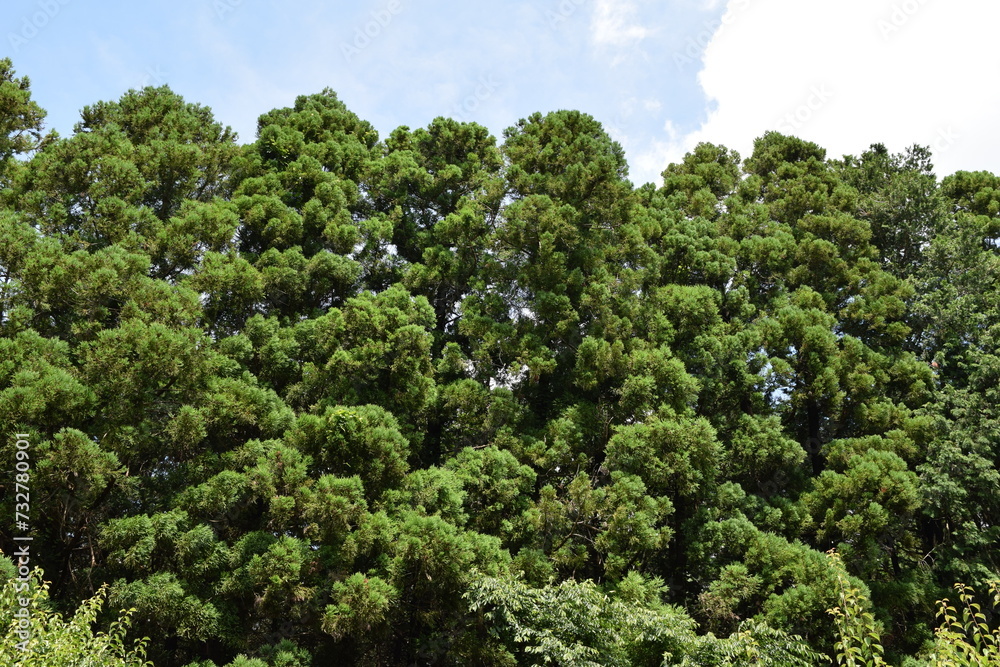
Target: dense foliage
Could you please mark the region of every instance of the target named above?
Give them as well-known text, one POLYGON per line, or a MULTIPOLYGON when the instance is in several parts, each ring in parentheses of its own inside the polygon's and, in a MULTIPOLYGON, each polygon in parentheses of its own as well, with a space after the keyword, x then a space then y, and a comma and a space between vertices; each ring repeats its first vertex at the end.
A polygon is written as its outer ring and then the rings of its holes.
MULTIPOLYGON (((256 141, 244 145, 206 109, 162 87, 128 91, 120 100, 85 107, 71 137, 45 134, 27 82, 0 63, 0 421, 7 471, 13 471, 13 433, 27 433, 32 443, 32 522, 36 560, 51 581, 52 601, 68 613, 108 584, 112 609, 133 608, 131 636, 149 637, 148 656, 158 667, 227 665, 818 665, 853 646, 850 633, 863 626, 887 664, 921 665, 936 649, 937 602, 959 581, 981 592, 1000 574, 1000 177, 962 171, 938 181, 924 147, 892 155, 882 146, 837 160, 803 139, 768 132, 745 160, 725 147, 703 144, 664 171, 661 185, 632 186, 622 150, 592 117, 574 110, 532 115, 506 130, 500 143, 480 125, 439 118, 423 129, 399 128, 383 139, 327 89, 260 116, 256 141)), ((5 516, 13 516, 13 472, 0 479, 5 516)), ((0 549, 15 549, 10 522, 0 524, 0 549)))
POLYGON ((49 607, 48 588, 41 578, 42 572, 37 570, 23 582, 4 585, 0 592, 0 609, 6 625, 0 635, 0 664, 21 667, 151 667, 151 663, 144 660, 144 645, 149 639, 143 639, 133 645, 125 638, 130 621, 127 612, 111 623, 109 632, 93 631, 92 626, 97 619, 104 602, 105 587, 93 598, 83 601, 68 621, 49 607), (20 633, 21 627, 17 617, 22 610, 27 610, 31 618, 24 623, 27 629, 20 633), (29 603, 22 607, 21 598, 29 603))

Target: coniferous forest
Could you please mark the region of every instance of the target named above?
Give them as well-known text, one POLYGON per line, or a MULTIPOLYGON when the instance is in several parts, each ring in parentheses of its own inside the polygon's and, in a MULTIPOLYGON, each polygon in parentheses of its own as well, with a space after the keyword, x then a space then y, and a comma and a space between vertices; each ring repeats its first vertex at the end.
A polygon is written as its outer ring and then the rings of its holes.
MULTIPOLYGON (((33 663, 4 639, 3 663, 232 667, 463 665, 997 665, 1000 546, 1000 178, 984 171, 936 176, 929 150, 918 145, 896 154, 877 143, 858 156, 833 156, 814 143, 773 132, 757 138, 751 156, 703 143, 651 185, 632 184, 621 146, 583 111, 533 114, 494 138, 483 126, 444 118, 382 137, 327 89, 260 115, 256 140, 244 144, 208 109, 160 86, 85 107, 70 137, 47 132, 27 79, 0 60, 0 418, 3 446, 1 546, 5 578, 17 577, 15 438, 30 442, 30 531, 34 588, 33 663)), ((1 598, 7 624, 17 597, 9 582, 1 598)))

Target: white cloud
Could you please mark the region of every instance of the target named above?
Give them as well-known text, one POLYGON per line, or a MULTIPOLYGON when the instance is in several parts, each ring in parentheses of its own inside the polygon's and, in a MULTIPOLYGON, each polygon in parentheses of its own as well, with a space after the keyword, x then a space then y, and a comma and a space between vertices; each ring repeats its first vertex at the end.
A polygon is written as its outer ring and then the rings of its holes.
POLYGON ((617 112, 613 118, 604 120, 603 125, 610 137, 617 141, 626 149, 630 172, 630 177, 634 184, 639 185, 648 182, 656 182, 660 173, 667 163, 663 161, 670 153, 672 147, 677 141, 677 134, 672 122, 668 120, 663 124, 662 129, 666 134, 667 140, 649 139, 648 134, 644 129, 649 117, 657 117, 662 110, 664 104, 656 98, 639 98, 634 96, 619 100, 617 107, 617 112), (642 138, 641 148, 635 149, 642 138))
POLYGON ((625 47, 631 46, 646 38, 650 33, 649 29, 635 22, 634 17, 636 10, 634 3, 623 0, 596 0, 591 25, 591 35, 594 42, 600 46, 625 47))
POLYGON ((616 136, 613 132, 612 136, 620 142, 627 151, 629 166, 629 179, 637 186, 650 182, 658 185, 662 183, 661 174, 669 163, 678 161, 676 157, 677 152, 676 148, 680 139, 678 131, 672 121, 668 120, 663 123, 663 138, 656 138, 646 139, 639 144, 627 135, 616 136))
POLYGON ((699 82, 713 109, 700 128, 677 139, 657 142, 646 154, 658 154, 675 162, 702 140, 724 145, 749 156, 753 140, 771 128, 813 141, 826 148, 830 157, 859 153, 875 142, 884 143, 894 152, 913 144, 931 145, 939 177, 960 169, 1000 171, 1000 133, 996 129, 995 109, 1000 108, 1000 89, 992 84, 1000 59, 995 43, 995 27, 1000 21, 1000 4, 965 1, 948 3, 925 0, 841 0, 835 5, 797 0, 760 1, 728 0, 726 23, 716 32, 706 50, 699 82))

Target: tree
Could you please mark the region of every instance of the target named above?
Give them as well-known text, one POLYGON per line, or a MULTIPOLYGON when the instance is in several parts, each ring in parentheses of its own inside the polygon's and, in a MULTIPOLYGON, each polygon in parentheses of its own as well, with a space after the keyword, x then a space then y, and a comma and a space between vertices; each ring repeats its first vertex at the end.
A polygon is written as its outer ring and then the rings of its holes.
POLYGON ((16 79, 13 64, 9 58, 0 59, 0 177, 6 176, 12 157, 37 150, 46 142, 54 139, 55 135, 51 134, 43 136, 42 131, 45 112, 30 98, 30 80, 25 76, 16 79))
MULTIPOLYGON (((834 161, 815 143, 771 132, 759 138, 747 160, 722 146, 704 143, 663 171, 663 184, 632 187, 623 150, 592 116, 569 110, 527 116, 496 139, 479 125, 439 117, 423 128, 399 127, 383 139, 328 89, 260 115, 257 136, 244 145, 206 109, 161 86, 86 107, 71 137, 46 139, 26 81, 0 63, 0 427, 28 436, 31 457, 6 446, 12 464, 30 467, 33 536, 47 547, 32 557, 53 574, 52 606, 72 611, 106 585, 113 603, 135 608, 136 632, 151 637, 149 657, 165 667, 453 664, 530 664, 543 661, 677 665, 813 664, 838 653, 912 667, 931 655, 935 604, 956 579, 984 591, 998 570, 998 443, 1000 180, 987 172, 959 172, 937 183, 926 148, 891 156, 882 146, 834 161), (829 567, 825 549, 844 552, 843 571, 829 567)), ((11 516, 23 492, 11 476, 0 479, 0 503, 11 516)), ((15 536, 0 527, 0 546, 9 551, 15 536)))

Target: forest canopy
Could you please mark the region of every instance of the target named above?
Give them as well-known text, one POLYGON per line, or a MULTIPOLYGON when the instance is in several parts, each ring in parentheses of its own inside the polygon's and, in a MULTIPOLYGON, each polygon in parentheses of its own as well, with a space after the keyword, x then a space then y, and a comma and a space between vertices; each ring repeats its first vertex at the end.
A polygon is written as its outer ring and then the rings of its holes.
MULTIPOLYGON (((400 127, 383 138, 328 89, 259 116, 256 140, 244 144, 206 108, 162 87, 148 87, 83 109, 70 137, 48 132, 27 80, 0 60, 0 418, 6 474, 0 479, 5 517, 15 513, 15 433, 30 441, 32 559, 50 583, 43 605, 111 630, 115 642, 147 636, 146 653, 157 667, 306 667, 312 665, 828 665, 845 645, 836 607, 878 633, 888 664, 918 667, 939 648, 937 605, 957 581, 985 595, 1000 574, 1000 176, 962 171, 939 179, 924 146, 893 154, 879 143, 857 156, 832 157, 814 143, 772 131, 757 139, 749 157, 707 142, 664 170, 659 184, 630 183, 624 152, 591 115, 569 110, 532 114, 496 137, 479 124, 438 117, 425 128, 400 127)), ((19 546, 11 520, 0 522, 0 546, 8 563, 19 546)))

